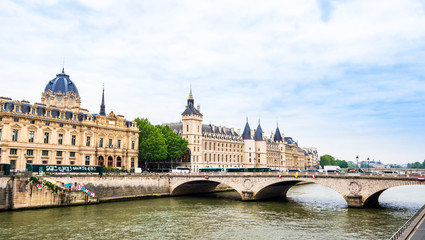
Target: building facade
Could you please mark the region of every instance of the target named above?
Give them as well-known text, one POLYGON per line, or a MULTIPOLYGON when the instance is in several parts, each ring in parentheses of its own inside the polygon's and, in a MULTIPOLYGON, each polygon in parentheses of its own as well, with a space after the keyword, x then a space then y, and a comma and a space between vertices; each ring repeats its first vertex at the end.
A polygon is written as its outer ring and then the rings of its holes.
POLYGON ((81 98, 77 88, 63 69, 55 78, 48 82, 41 96, 41 103, 31 104, 27 101, 18 101, 0 96, 0 163, 10 164, 15 171, 25 171, 26 163, 37 164, 63 165, 108 166, 128 169, 137 167, 139 130, 135 122, 127 121, 122 115, 116 115, 112 112, 105 114, 104 91, 102 93, 102 101, 99 114, 91 114, 85 109, 81 108, 81 98))
POLYGON ((270 138, 266 138, 259 122, 257 129, 251 129, 248 120, 242 133, 233 129, 209 124, 203 124, 203 116, 200 111, 200 106, 195 107, 192 91, 190 92, 186 107, 183 113, 181 122, 175 123, 167 123, 177 135, 181 136, 189 142, 188 146, 189 160, 184 165, 191 168, 193 172, 202 168, 269 168, 279 170, 314 168, 313 161, 309 161, 308 157, 310 153, 299 147, 298 143, 280 133, 279 126, 270 138))

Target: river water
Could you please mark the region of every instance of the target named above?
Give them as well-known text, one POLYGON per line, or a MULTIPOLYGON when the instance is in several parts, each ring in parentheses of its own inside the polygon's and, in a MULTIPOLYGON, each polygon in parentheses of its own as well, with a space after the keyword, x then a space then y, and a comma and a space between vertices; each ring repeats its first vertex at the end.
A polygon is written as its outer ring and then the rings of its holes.
POLYGON ((387 239, 425 203, 425 186, 408 186, 392 188, 384 192, 380 198, 381 207, 372 209, 355 209, 347 208, 345 201, 339 194, 328 188, 315 184, 307 184, 291 187, 287 199, 261 202, 242 202, 234 199, 236 192, 229 192, 202 196, 142 199, 129 201, 105 203, 94 205, 6 212, 0 212, 0 239, 142 239, 328 239, 387 239))

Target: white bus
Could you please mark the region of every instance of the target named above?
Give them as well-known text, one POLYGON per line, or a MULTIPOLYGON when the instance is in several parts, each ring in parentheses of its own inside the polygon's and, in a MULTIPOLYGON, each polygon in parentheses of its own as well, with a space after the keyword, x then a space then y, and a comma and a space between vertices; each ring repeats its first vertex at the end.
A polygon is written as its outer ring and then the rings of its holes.
POLYGON ((176 167, 176 169, 172 169, 172 173, 190 173, 190 168, 186 167, 176 167))

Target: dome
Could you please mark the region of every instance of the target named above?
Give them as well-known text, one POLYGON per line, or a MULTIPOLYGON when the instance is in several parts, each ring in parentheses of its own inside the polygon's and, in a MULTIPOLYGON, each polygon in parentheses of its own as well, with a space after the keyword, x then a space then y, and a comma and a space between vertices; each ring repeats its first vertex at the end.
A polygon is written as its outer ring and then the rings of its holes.
POLYGON ((77 88, 74 83, 70 80, 69 75, 68 75, 64 73, 64 69, 62 69, 62 73, 57 74, 55 78, 54 79, 49 81, 49 82, 46 86, 44 92, 48 91, 49 90, 53 92, 54 95, 58 92, 65 94, 69 92, 73 92, 78 95, 79 95, 77 88))

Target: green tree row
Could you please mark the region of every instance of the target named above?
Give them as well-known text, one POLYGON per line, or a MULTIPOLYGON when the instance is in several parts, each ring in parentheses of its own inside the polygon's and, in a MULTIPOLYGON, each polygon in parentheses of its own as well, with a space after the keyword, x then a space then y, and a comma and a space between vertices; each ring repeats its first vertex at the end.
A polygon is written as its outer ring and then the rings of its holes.
POLYGON ((344 160, 340 160, 336 159, 332 156, 328 154, 321 156, 320 157, 320 164, 323 169, 323 166, 328 165, 338 166, 342 168, 354 167, 350 165, 344 160))
POLYGON ((413 163, 409 163, 407 164, 407 168, 421 169, 425 169, 425 159, 422 163, 418 162, 413 163))
POLYGON ((187 150, 188 141, 181 137, 176 135, 170 127, 166 125, 165 126, 159 125, 153 125, 145 118, 136 118, 134 121, 137 123, 140 131, 139 136, 139 157, 145 161, 145 163, 155 161, 162 161, 166 160, 171 162, 178 159, 182 157, 187 150))

